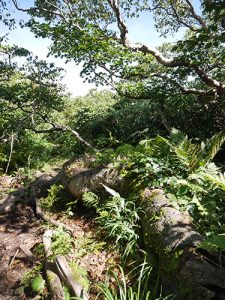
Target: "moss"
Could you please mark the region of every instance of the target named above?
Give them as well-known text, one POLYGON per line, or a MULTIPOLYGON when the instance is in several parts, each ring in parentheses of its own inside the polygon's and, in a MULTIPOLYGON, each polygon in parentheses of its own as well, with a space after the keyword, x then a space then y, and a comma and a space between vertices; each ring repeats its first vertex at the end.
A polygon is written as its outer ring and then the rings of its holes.
POLYGON ((74 280, 78 282, 85 290, 88 290, 90 283, 87 277, 87 271, 76 263, 77 262, 73 261, 71 262, 70 263, 70 268, 71 268, 74 280))

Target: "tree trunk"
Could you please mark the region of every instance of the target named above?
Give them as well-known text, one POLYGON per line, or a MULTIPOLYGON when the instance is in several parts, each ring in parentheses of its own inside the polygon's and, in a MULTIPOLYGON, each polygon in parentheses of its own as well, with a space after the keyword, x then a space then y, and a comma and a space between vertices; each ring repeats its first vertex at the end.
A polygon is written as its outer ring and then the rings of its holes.
POLYGON ((220 260, 219 254, 215 253, 210 253, 200 247, 203 238, 199 233, 195 231, 191 222, 188 212, 182 212, 174 208, 164 194, 162 190, 158 189, 151 190, 145 188, 141 198, 144 211, 142 222, 143 237, 146 250, 151 253, 155 253, 158 258, 161 269, 162 285, 166 294, 171 293, 175 293, 178 299, 193 299, 198 300, 221 299, 225 299, 225 272, 220 260))
POLYGON ((124 179, 119 175, 119 171, 115 169, 111 164, 105 167, 98 167, 91 169, 87 169, 84 167, 76 169, 76 166, 72 165, 67 166, 63 169, 62 176, 62 182, 66 189, 77 199, 81 199, 84 193, 87 192, 100 193, 100 194, 104 192, 103 184, 122 193, 124 192, 124 179))
MULTIPOLYGON (((217 253, 210 253, 200 247, 203 237, 193 228, 188 212, 182 212, 174 208, 164 194, 162 190, 157 189, 151 190, 146 188, 140 197, 144 212, 141 218, 145 250, 150 254, 155 254, 158 260, 159 274, 165 294, 175 294, 179 300, 183 299, 198 300, 225 300, 225 272, 222 263, 221 256, 217 253)), ((63 181, 66 188, 77 198, 82 198, 82 195, 87 191, 98 193, 103 190, 102 183, 110 187, 121 193, 129 190, 129 183, 124 181, 124 179, 119 177, 119 171, 114 169, 110 165, 104 168, 88 169, 65 168, 63 176, 63 181)))

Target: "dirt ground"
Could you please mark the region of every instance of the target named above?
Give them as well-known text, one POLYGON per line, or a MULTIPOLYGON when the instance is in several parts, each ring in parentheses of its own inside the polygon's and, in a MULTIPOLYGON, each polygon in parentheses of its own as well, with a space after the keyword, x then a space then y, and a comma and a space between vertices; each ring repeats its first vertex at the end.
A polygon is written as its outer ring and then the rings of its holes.
POLYGON ((25 190, 17 180, 9 176, 0 177, 0 299, 22 299, 24 298, 16 294, 16 290, 19 286, 21 278, 32 265, 32 261, 22 249, 31 249, 35 244, 40 242, 43 229, 41 229, 39 220, 35 217, 32 207, 21 204, 24 199, 24 194, 25 190))
MULTIPOLYGON (((32 252, 35 246, 42 242, 42 236, 47 226, 35 216, 34 208, 27 204, 27 188, 25 189, 21 180, 8 176, 1 176, 0 179, 0 300, 23 299, 41 299, 19 293, 19 288, 21 284, 21 280, 26 272, 36 264, 33 259, 32 252)), ((108 262, 113 260, 114 262, 118 259, 113 251, 102 249, 92 254, 87 251, 79 257, 78 264, 87 270, 90 282, 92 283, 91 295, 91 299, 95 299, 97 292, 94 286, 96 282, 104 281, 107 268, 109 267, 108 262)), ((74 218, 70 219, 63 218, 63 222, 76 228, 75 239, 74 245, 76 245, 76 238, 79 243, 81 237, 93 235, 96 230, 96 226, 93 220, 84 216, 83 212, 79 212, 74 218)), ((53 214, 52 217, 61 221, 60 214, 53 214)), ((77 252, 81 249, 74 249, 77 252)), ((85 247, 84 243, 81 247, 85 247)))

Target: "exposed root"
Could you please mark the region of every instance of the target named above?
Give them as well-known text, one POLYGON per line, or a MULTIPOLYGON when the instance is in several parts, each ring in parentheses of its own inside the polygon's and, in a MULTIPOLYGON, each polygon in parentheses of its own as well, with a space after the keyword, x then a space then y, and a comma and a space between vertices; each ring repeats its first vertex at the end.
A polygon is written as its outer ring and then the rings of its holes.
POLYGON ((73 295, 82 299, 87 300, 89 299, 89 296, 82 286, 76 281, 74 279, 66 260, 65 257, 61 256, 57 256, 55 260, 55 262, 60 278, 69 286, 71 291, 72 291, 73 295))
POLYGON ((51 249, 52 236, 53 237, 55 233, 53 230, 46 230, 43 236, 43 243, 45 251, 45 271, 49 287, 51 294, 51 299, 60 300, 64 299, 63 296, 63 289, 61 281, 68 286, 73 296, 79 297, 80 299, 89 300, 89 296, 82 285, 77 282, 74 278, 69 266, 64 256, 57 256, 54 262, 49 262, 49 256, 52 254, 51 249))
POLYGON ((45 272, 49 290, 51 294, 51 299, 56 300, 63 300, 64 298, 64 293, 62 285, 59 277, 56 273, 54 269, 54 264, 49 261, 49 257, 51 254, 51 239, 54 234, 54 230, 46 230, 43 236, 43 242, 45 253, 45 272))
POLYGON ((53 225, 54 226, 58 227, 62 227, 64 229, 68 231, 69 231, 73 236, 76 229, 77 228, 73 228, 65 224, 55 220, 49 217, 42 211, 40 203, 40 199, 36 198, 35 199, 36 211, 36 215, 39 219, 40 218, 46 222, 47 222, 53 225))

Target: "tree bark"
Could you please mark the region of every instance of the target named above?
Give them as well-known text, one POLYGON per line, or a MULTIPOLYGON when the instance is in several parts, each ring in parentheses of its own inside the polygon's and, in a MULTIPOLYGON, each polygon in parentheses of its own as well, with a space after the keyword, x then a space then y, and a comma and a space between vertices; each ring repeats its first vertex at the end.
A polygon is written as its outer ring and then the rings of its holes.
POLYGON ((221 264, 218 253, 210 253, 200 247, 203 238, 194 228, 191 222, 188 212, 182 212, 174 208, 164 194, 162 190, 158 189, 151 190, 145 189, 141 197, 144 213, 142 217, 142 230, 145 248, 148 252, 155 253, 158 258, 161 269, 162 285, 166 294, 171 293, 175 293, 178 299, 194 299, 198 300, 225 299, 225 270, 221 264))
POLYGON ((103 184, 113 189, 117 189, 120 193, 124 191, 124 179, 119 175, 119 171, 114 168, 110 164, 105 167, 98 167, 91 169, 87 169, 85 168, 77 169, 73 164, 65 167, 62 173, 62 183, 71 194, 77 199, 81 199, 84 193, 87 192, 101 193, 105 190, 102 185, 103 184))
MULTIPOLYGON (((219 300, 225 299, 225 271, 222 264, 221 256, 216 253, 212 253, 200 248, 203 237, 195 230, 188 213, 180 211, 174 208, 164 194, 162 190, 156 189, 152 190, 146 188, 139 198, 144 212, 141 218, 142 230, 145 250, 151 255, 157 257, 159 265, 159 274, 165 294, 175 294, 179 300, 183 299, 208 300, 216 299, 219 300)), ((102 184, 109 186, 119 192, 122 190, 130 190, 126 186, 128 183, 119 178, 119 171, 112 168, 112 166, 108 166, 104 168, 86 169, 85 170, 73 169, 71 177, 69 176, 70 172, 65 175, 66 178, 65 185, 68 189, 75 197, 81 198, 85 191, 99 192, 102 188, 102 184)))

